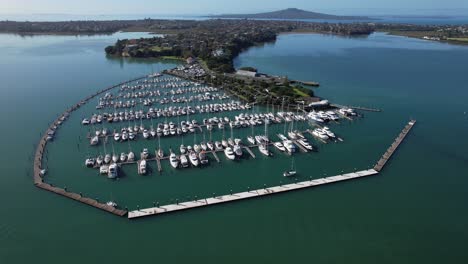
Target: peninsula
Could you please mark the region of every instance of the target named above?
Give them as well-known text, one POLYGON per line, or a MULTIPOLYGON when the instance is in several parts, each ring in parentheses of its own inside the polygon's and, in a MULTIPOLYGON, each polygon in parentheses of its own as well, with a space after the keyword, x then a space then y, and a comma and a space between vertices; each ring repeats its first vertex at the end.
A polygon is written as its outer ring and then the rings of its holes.
POLYGON ((212 15, 207 17, 216 18, 226 18, 249 19, 288 19, 292 20, 303 19, 316 19, 339 20, 375 20, 369 17, 359 16, 342 16, 320 13, 308 11, 296 8, 288 8, 282 10, 270 12, 250 14, 232 14, 212 15))

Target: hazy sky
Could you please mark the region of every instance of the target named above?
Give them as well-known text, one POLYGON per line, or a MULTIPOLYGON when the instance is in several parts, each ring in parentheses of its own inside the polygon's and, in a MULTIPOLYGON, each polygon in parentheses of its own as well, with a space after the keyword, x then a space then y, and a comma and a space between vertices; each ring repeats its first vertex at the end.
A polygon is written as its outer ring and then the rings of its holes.
POLYGON ((368 14, 373 12, 397 14, 420 13, 424 14, 424 10, 433 10, 453 9, 468 8, 468 0, 267 0, 145 0, 0 0, 0 13, 14 13, 18 14, 25 13, 45 13, 50 14, 54 13, 69 14, 199 14, 222 13, 235 13, 269 11, 290 7, 295 7, 312 11, 341 13, 346 14, 368 14))

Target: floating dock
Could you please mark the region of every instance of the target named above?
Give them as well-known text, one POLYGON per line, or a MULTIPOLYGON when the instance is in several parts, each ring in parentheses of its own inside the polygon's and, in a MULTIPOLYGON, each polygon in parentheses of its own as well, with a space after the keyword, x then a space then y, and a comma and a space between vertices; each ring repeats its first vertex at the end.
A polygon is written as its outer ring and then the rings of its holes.
POLYGON ((190 209, 205 206, 229 202, 263 196, 290 191, 308 188, 328 184, 374 175, 378 173, 375 169, 366 170, 329 177, 294 183, 278 186, 231 194, 196 200, 174 204, 138 210, 128 212, 128 218, 130 219, 154 215, 158 215, 171 212, 190 209))
POLYGON ((375 170, 380 172, 402 142, 413 127, 415 125, 416 121, 417 120, 411 120, 405 127, 398 136, 392 144, 383 155, 381 158, 374 167, 375 170))

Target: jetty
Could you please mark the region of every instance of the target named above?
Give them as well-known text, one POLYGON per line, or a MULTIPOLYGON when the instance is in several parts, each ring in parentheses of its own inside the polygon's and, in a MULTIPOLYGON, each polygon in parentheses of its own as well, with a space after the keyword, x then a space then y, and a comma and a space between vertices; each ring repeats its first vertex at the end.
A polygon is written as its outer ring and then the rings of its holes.
POLYGON ((132 219, 163 214, 178 211, 202 207, 212 205, 265 196, 274 194, 303 189, 329 184, 355 179, 357 179, 378 174, 385 165, 387 161, 395 151, 404 139, 416 122, 415 120, 411 120, 405 127, 392 144, 373 169, 364 170, 341 174, 334 176, 315 179, 311 178, 308 180, 289 184, 263 188, 254 190, 248 190, 244 192, 235 193, 196 200, 188 201, 179 203, 136 210, 128 212, 128 218, 132 219))
POLYGON ((398 136, 395 140, 382 156, 375 166, 374 167, 375 170, 380 172, 397 149, 403 141, 415 124, 417 120, 411 120, 405 127, 398 136))
POLYGON ((283 185, 259 189, 243 192, 211 197, 203 199, 184 202, 162 206, 136 210, 128 212, 128 218, 131 219, 154 215, 158 215, 176 211, 191 209, 206 206, 247 199, 291 191, 295 190, 304 189, 337 182, 360 178, 377 174, 378 172, 373 169, 366 170, 343 174, 335 176, 305 181, 283 185))

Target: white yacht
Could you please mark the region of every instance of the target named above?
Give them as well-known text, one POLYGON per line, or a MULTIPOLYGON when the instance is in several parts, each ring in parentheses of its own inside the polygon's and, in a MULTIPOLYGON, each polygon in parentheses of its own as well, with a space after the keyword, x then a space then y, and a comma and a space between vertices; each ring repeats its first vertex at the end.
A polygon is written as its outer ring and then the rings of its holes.
POLYGON ((120 139, 120 134, 119 133, 115 133, 114 135, 114 139, 115 141, 119 141, 120 139))
POLYGON ((206 151, 201 151, 198 156, 201 164, 204 165, 208 164, 209 162, 209 161, 205 152, 206 151))
POLYGON ((116 163, 119 161, 119 156, 115 154, 113 154, 112 156, 112 160, 115 164, 116 163))
POLYGON ((143 129, 143 136, 146 140, 147 139, 150 137, 149 131, 148 133, 148 130, 145 129, 144 131, 143 129))
POLYGON ((220 151, 218 150, 223 150, 223 146, 222 146, 221 142, 217 141, 215 141, 215 150, 220 151))
POLYGON ((254 145, 255 144, 255 140, 254 137, 250 136, 248 136, 247 139, 250 144, 254 145))
POLYGON ((206 143, 204 142, 203 141, 200 145, 202 150, 205 151, 207 151, 208 148, 206 143))
POLYGON ((118 176, 118 168, 117 164, 114 163, 110 165, 108 171, 108 178, 113 179, 117 178, 118 176))
POLYGON ((179 164, 179 161, 176 154, 175 153, 171 153, 169 159, 170 163, 173 168, 177 168, 179 164))
POLYGON ((110 154, 106 154, 104 158, 104 163, 106 164, 110 163, 110 162, 112 158, 110 154))
POLYGON ((323 140, 325 140, 329 139, 329 138, 326 132, 325 133, 322 129, 316 128, 318 129, 314 129, 312 132, 313 135, 323 140))
POLYGON ((272 145, 274 145, 274 147, 276 147, 279 151, 284 152, 286 151, 286 149, 282 143, 280 142, 276 142, 272 145))
POLYGON ((313 149, 312 145, 310 145, 308 141, 305 139, 301 139, 297 140, 297 143, 304 147, 306 149, 310 151, 314 150, 313 149))
POLYGON ((209 141, 208 143, 207 141, 207 146, 210 150, 214 150, 215 148, 214 144, 212 143, 214 142, 209 141))
POLYGON ((290 140, 283 140, 283 144, 285 148, 288 151, 286 152, 292 153, 296 152, 296 147, 292 141, 290 140))
POLYGON ((326 126, 324 127, 323 127, 322 131, 326 133, 328 137, 329 136, 330 138, 334 138, 337 136, 326 126))
POLYGON ((141 154, 141 158, 143 159, 147 159, 149 156, 149 152, 147 148, 143 149, 143 150, 141 154))
POLYGON ((98 144, 99 142, 99 138, 96 134, 96 136, 93 136, 90 141, 90 145, 94 146, 98 144))
POLYGON ((202 150, 201 149, 200 145, 196 144, 195 144, 193 148, 196 153, 198 153, 202 150))
POLYGON ((180 152, 181 154, 185 154, 187 150, 185 146, 183 144, 181 145, 180 146, 180 152))
POLYGON ((189 163, 186 155, 185 154, 181 154, 183 155, 180 155, 180 160, 182 167, 186 168, 187 167, 189 166, 189 163))
POLYGON ((229 145, 228 141, 224 139, 221 141, 222 146, 225 148, 227 148, 229 145))
POLYGON ((240 145, 236 144, 235 144, 233 148, 233 150, 236 156, 241 157, 243 154, 242 147, 240 145))
POLYGON ((228 159, 233 160, 236 158, 235 154, 232 149, 231 147, 227 147, 224 151, 224 153, 228 159))
POLYGON ((258 146, 259 150, 262 154, 266 156, 270 156, 269 150, 268 150, 267 146, 263 144, 259 144, 258 146))
POLYGON ((145 159, 144 159, 140 161, 138 167, 138 173, 141 175, 145 175, 147 171, 146 168, 146 166, 147 164, 145 159))
POLYGON ((164 153, 163 149, 158 149, 157 151, 157 155, 159 158, 163 158, 164 157, 164 153))
POLYGON ((120 154, 120 159, 123 163, 124 162, 127 160, 127 154, 123 152, 120 154))
POLYGON ((191 164, 196 167, 200 164, 199 163, 198 157, 196 152, 193 151, 189 153, 189 159, 191 164))
POLYGON ((124 141, 128 140, 129 136, 130 135, 126 132, 128 131, 124 131, 123 133, 122 131, 121 139, 124 141))
POLYGON ((98 166, 102 165, 104 160, 103 159, 102 155, 99 155, 96 160, 97 165, 100 165, 98 166))
POLYGON ((85 160, 85 165, 88 167, 93 167, 96 162, 95 163, 95 159, 91 158, 89 158, 85 160))
POLYGON ((133 152, 129 152, 127 158, 129 162, 133 162, 135 159, 135 154, 133 152))

